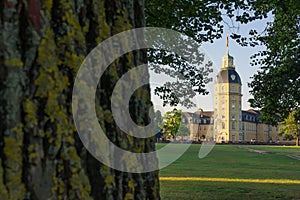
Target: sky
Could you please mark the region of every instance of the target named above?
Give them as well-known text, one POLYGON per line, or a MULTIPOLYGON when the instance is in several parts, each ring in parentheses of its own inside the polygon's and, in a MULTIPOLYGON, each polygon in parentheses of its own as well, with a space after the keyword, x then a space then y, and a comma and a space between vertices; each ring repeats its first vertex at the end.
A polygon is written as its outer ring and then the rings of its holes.
MULTIPOLYGON (((230 55, 234 57, 234 62, 235 68, 241 78, 242 84, 242 109, 247 110, 251 108, 249 102, 248 104, 248 99, 252 97, 249 92, 252 89, 248 87, 248 82, 252 82, 250 78, 259 70, 259 66, 251 66, 250 63, 251 61, 250 56, 265 48, 262 46, 254 47, 242 47, 233 40, 229 38, 229 51, 230 55)), ((209 77, 215 78, 221 67, 222 59, 226 52, 226 36, 231 34, 231 28, 225 28, 224 33, 221 39, 215 40, 214 43, 203 43, 202 48, 206 54, 206 55, 213 63, 213 68, 214 72, 209 77)), ((209 90, 209 95, 205 96, 197 95, 192 101, 197 105, 190 109, 178 106, 177 109, 181 109, 185 111, 195 112, 200 108, 206 111, 213 111, 213 81, 207 85, 208 92, 209 90)), ((154 104, 154 108, 155 110, 159 109, 163 114, 167 111, 171 110, 175 107, 163 107, 162 102, 158 97, 154 95, 152 90, 153 86, 158 85, 163 82, 170 79, 166 76, 154 74, 150 72, 150 78, 151 88, 152 92, 151 97, 154 104)), ((260 31, 264 31, 263 30, 267 21, 271 21, 270 17, 266 19, 261 21, 251 23, 247 25, 239 25, 239 30, 234 31, 238 33, 244 35, 248 33, 250 29, 255 29, 260 31)))

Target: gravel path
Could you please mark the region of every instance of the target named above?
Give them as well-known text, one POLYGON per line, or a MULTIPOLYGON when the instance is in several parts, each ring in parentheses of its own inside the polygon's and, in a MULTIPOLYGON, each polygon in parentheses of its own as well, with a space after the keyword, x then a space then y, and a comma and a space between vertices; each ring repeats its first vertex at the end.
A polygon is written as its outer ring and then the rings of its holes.
MULTIPOLYGON (((272 152, 270 152, 262 150, 257 150, 249 148, 246 149, 250 152, 253 152, 261 154, 272 154, 272 152)), ((300 155, 290 154, 292 155, 286 155, 287 157, 292 158, 298 160, 300 160, 300 155)))

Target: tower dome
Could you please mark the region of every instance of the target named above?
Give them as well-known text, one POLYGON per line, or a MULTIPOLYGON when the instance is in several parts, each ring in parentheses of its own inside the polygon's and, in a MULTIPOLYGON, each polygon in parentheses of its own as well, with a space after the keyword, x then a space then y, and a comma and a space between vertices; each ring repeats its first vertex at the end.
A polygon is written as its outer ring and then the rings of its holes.
POLYGON ((235 70, 236 69, 221 69, 221 70, 217 75, 215 81, 215 83, 231 83, 242 84, 241 79, 239 75, 235 70))
MULTIPOLYGON (((217 76, 216 75, 215 84, 220 83, 231 83, 242 84, 241 81, 239 74, 235 71, 234 60, 233 55, 232 57, 229 53, 229 51, 227 48, 226 54, 223 58, 222 60, 222 64, 221 69, 217 76)), ((227 47, 228 49, 228 46, 227 47)))

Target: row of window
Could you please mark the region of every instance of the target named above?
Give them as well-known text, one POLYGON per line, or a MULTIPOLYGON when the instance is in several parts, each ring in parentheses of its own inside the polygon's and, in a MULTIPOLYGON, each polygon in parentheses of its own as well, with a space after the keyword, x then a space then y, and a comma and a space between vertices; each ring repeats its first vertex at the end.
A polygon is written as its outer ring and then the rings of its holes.
POLYGON ((246 115, 245 116, 245 120, 250 121, 256 122, 255 121, 255 117, 254 116, 246 115))
MULTIPOLYGON (((239 107, 236 106, 236 101, 235 100, 234 98, 231 103, 231 106, 232 110, 235 110, 236 107, 238 108, 241 107, 241 101, 239 101, 239 107)), ((225 104, 224 99, 222 102, 221 100, 222 110, 226 109, 225 108, 225 104)), ((216 99, 215 105, 216 104, 217 105, 218 104, 217 100, 217 96, 216 99)))
MULTIPOLYGON (((231 91, 235 92, 236 90, 236 88, 239 93, 241 91, 241 87, 239 85, 238 88, 235 87, 237 86, 233 85, 231 87, 231 91)), ((225 86, 221 86, 221 91, 226 92, 226 90, 225 86)), ((215 91, 218 91, 218 87, 215 87, 215 91)))
MULTIPOLYGON (((198 126, 198 130, 203 130, 201 129, 206 130, 207 130, 206 126, 203 126, 203 129, 202 126, 198 126)), ((213 126, 210 126, 210 130, 212 131, 213 130, 213 126)))
MULTIPOLYGON (((210 124, 214 123, 214 121, 211 117, 211 119, 201 119, 193 118, 195 119, 190 119, 190 123, 194 123, 199 124, 197 123, 203 124, 201 123, 206 124, 210 124)), ((184 118, 182 119, 182 123, 188 123, 188 120, 184 118)))
MULTIPOLYGON (((256 131, 256 125, 254 124, 246 124, 245 126, 245 123, 238 123, 239 125, 239 130, 254 131, 256 131)), ((271 131, 272 131, 272 127, 270 126, 266 126, 264 130, 265 133, 267 133, 271 131)), ((237 122, 232 122, 231 124, 231 128, 232 130, 236 130, 237 127, 236 126, 237 122)), ((198 130, 207 130, 207 128, 208 127, 204 126, 199 125, 198 128, 198 130)), ((225 123, 223 122, 220 124, 222 125, 222 129, 225 129, 226 127, 225 123)), ((209 126, 211 131, 213 130, 213 126, 209 126)), ((215 129, 217 129, 217 124, 215 124, 215 129)), ((276 131, 278 131, 278 127, 276 127, 276 131)))
MULTIPOLYGON (((237 126, 236 125, 237 123, 239 124, 239 129, 245 130, 245 128, 244 123, 238 123, 238 122, 234 121, 232 121, 231 124, 231 128, 232 130, 236 130, 237 126)), ((256 127, 254 126, 248 126, 250 125, 246 126, 246 130, 251 131, 251 130, 255 130, 256 127)), ((227 128, 225 126, 225 124, 226 123, 222 122, 222 129, 223 129, 227 128)), ((217 128, 217 124, 216 127, 214 128, 217 128)))

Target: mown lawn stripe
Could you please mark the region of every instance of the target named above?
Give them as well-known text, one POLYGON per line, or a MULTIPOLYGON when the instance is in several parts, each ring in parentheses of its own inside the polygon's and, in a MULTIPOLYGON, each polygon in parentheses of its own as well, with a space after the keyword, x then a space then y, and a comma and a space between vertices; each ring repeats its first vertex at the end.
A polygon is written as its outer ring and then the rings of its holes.
POLYGON ((233 178, 218 178, 200 177, 160 177, 159 179, 162 181, 201 181, 220 182, 234 182, 253 183, 258 183, 277 184, 300 184, 300 180, 282 179, 251 179, 233 178))

